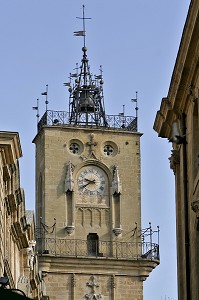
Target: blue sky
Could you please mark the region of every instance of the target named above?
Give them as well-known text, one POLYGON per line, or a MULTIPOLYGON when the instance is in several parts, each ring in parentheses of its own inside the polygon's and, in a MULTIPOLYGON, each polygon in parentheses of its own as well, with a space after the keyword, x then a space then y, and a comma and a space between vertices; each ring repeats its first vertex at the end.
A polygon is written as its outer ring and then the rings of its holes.
POLYGON ((36 99, 40 97, 40 114, 42 115, 45 107, 41 92, 45 92, 45 85, 49 84, 49 109, 60 110, 68 110, 68 94, 67 89, 63 87, 63 82, 67 81, 68 75, 75 67, 76 62, 80 62, 82 54, 82 38, 73 36, 73 32, 82 29, 82 22, 75 17, 82 15, 82 3, 86 6, 86 16, 92 18, 86 24, 88 56, 92 72, 98 74, 99 66, 103 66, 105 106, 107 114, 117 114, 122 111, 125 104, 125 113, 130 116, 135 114, 134 107, 130 99, 135 97, 135 92, 138 91, 139 107, 139 130, 145 134, 141 137, 142 171, 142 219, 143 227, 147 227, 150 220, 155 228, 158 224, 161 230, 160 239, 161 263, 159 267, 155 269, 145 283, 144 294, 144 300, 165 300, 165 295, 171 299, 177 300, 176 266, 175 223, 175 210, 174 177, 169 167, 169 160, 171 146, 167 140, 161 140, 153 130, 153 125, 156 113, 160 106, 161 98, 167 96, 170 81, 190 0, 126 0, 122 1, 88 0, 83 1, 75 0, 33 0, 7 0, 0 3, 0 35, 1 39, 0 58, 0 97, 1 101, 0 118, 0 130, 19 131, 23 153, 23 157, 20 161, 21 169, 21 186, 25 189, 27 209, 34 209, 34 159, 35 155, 32 141, 36 133, 36 118, 32 106, 36 106, 36 99))

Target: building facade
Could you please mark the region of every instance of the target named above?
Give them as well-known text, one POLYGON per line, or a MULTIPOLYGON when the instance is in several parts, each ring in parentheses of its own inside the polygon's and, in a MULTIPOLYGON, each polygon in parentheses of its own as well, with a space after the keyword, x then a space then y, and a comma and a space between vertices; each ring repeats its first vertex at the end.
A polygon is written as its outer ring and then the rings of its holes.
POLYGON ((69 103, 69 112, 46 111, 38 124, 38 132, 34 140, 36 147, 36 206, 37 244, 39 256, 39 267, 44 277, 47 295, 53 300, 70 299, 92 299, 123 300, 130 299, 143 300, 143 282, 154 268, 159 264, 159 249, 158 242, 153 240, 154 234, 150 225, 143 233, 141 226, 140 158, 140 140, 141 134, 137 130, 137 117, 106 115, 104 106, 102 73, 92 78, 88 64, 87 51, 84 40, 82 63, 76 74, 72 74, 70 82, 65 84, 69 89, 70 94, 69 103), (70 83, 75 76, 75 84, 70 83))
POLYGON ((190 299, 199 300, 199 203, 199 110, 198 106, 199 86, 199 10, 199 1, 192 0, 190 5, 173 73, 167 98, 163 98, 160 109, 157 113, 154 125, 154 128, 160 137, 169 139, 172 143, 172 153, 170 159, 170 165, 174 172, 175 177, 176 195, 176 214, 177 236, 177 257, 178 279, 178 291, 179 299, 186 300, 190 299))
POLYGON ((40 281, 38 273, 36 270, 38 267, 36 260, 35 249, 35 244, 34 219, 32 211, 25 211, 25 201, 24 192, 20 185, 20 180, 19 159, 22 155, 21 147, 18 133, 14 132, 0 132, 0 275, 1 279, 0 284, 5 284, 7 288, 14 290, 18 289, 23 292, 26 296, 36 299, 40 299, 39 290, 41 279, 40 281))

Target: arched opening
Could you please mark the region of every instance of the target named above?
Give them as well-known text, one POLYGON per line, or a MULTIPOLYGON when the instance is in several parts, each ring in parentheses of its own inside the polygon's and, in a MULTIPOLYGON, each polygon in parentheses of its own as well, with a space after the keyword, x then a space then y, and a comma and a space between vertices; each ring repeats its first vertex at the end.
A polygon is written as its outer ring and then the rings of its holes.
POLYGON ((88 256, 98 256, 99 252, 99 238, 97 234, 98 233, 89 233, 87 236, 87 252, 88 256))

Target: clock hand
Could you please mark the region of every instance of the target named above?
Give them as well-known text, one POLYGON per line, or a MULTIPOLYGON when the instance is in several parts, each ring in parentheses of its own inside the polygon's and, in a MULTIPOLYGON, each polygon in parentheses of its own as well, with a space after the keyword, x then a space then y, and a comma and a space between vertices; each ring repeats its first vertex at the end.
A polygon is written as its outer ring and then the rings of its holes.
POLYGON ((83 186, 85 187, 91 183, 89 181, 88 183, 83 186))
POLYGON ((82 186, 82 188, 84 188, 91 183, 90 180, 89 182, 82 186))
POLYGON ((85 178, 85 181, 88 181, 90 183, 95 183, 95 179, 92 180, 85 178))
POLYGON ((91 183, 95 183, 95 180, 92 180, 86 179, 88 181, 90 181, 81 187, 84 188, 91 183))
POLYGON ((95 179, 92 179, 84 178, 85 181, 94 182, 95 182, 95 179))

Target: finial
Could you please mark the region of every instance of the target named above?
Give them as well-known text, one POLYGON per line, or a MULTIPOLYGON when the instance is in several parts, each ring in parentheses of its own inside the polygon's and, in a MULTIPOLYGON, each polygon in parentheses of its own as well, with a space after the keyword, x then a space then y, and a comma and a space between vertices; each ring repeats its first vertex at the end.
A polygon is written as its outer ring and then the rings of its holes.
POLYGON ((99 80, 100 85, 103 85, 104 83, 102 76, 103 73, 102 66, 101 64, 99 70, 100 71, 100 75, 95 75, 95 80, 99 80))

